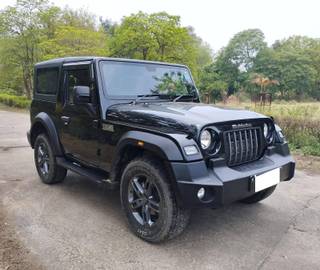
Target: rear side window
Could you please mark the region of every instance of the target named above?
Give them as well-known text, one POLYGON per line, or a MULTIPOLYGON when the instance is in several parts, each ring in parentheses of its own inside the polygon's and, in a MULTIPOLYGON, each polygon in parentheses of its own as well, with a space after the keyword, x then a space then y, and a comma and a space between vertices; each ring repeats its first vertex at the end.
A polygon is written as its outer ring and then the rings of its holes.
POLYGON ((55 95, 57 91, 58 88, 59 70, 58 68, 47 68, 43 69, 38 69, 37 71, 36 86, 37 93, 55 95))

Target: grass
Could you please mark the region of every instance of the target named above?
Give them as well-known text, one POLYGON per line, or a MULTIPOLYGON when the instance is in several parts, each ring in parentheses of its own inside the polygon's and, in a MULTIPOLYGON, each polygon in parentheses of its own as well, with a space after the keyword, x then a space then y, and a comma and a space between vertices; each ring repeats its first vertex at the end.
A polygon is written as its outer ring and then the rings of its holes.
POLYGON ((17 96, 5 93, 0 93, 0 103, 4 104, 10 107, 21 108, 26 109, 30 107, 30 105, 31 101, 24 96, 17 96))
POLYGON ((292 150, 296 152, 308 155, 320 156, 320 102, 307 103, 289 102, 280 102, 271 104, 271 107, 268 106, 262 107, 249 103, 235 104, 227 104, 227 106, 236 107, 241 107, 252 110, 270 116, 274 117, 276 123, 282 128, 292 150))

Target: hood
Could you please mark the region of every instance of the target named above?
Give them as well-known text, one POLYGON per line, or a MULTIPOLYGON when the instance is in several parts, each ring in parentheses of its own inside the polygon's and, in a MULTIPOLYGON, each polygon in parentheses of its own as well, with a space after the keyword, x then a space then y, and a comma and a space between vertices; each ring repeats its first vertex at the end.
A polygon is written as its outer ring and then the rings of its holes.
POLYGON ((191 135, 195 135, 203 127, 207 125, 233 121, 252 120, 252 119, 267 118, 267 117, 251 111, 239 109, 224 108, 206 104, 185 102, 165 102, 151 103, 123 104, 116 104, 108 108, 106 118, 106 120, 120 122, 149 129, 160 130, 167 133, 178 133, 182 132, 191 135))

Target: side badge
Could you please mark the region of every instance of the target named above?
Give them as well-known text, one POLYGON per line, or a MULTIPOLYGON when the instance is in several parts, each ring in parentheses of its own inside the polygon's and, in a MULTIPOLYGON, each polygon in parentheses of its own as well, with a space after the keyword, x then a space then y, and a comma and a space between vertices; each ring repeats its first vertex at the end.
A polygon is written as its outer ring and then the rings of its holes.
POLYGON ((111 124, 107 124, 103 123, 102 125, 102 129, 105 131, 114 132, 114 126, 111 124))

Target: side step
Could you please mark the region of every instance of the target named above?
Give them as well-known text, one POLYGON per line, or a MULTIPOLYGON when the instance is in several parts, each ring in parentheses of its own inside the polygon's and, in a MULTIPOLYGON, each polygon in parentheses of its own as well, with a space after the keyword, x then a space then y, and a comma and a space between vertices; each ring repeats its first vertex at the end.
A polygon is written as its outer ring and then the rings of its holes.
POLYGON ((62 157, 56 157, 57 165, 61 166, 78 174, 88 178, 89 179, 100 184, 104 184, 108 189, 112 189, 112 190, 116 189, 119 185, 119 183, 118 182, 114 182, 109 179, 109 174, 101 170, 94 169, 86 167, 81 166, 79 163, 69 161, 62 157))

